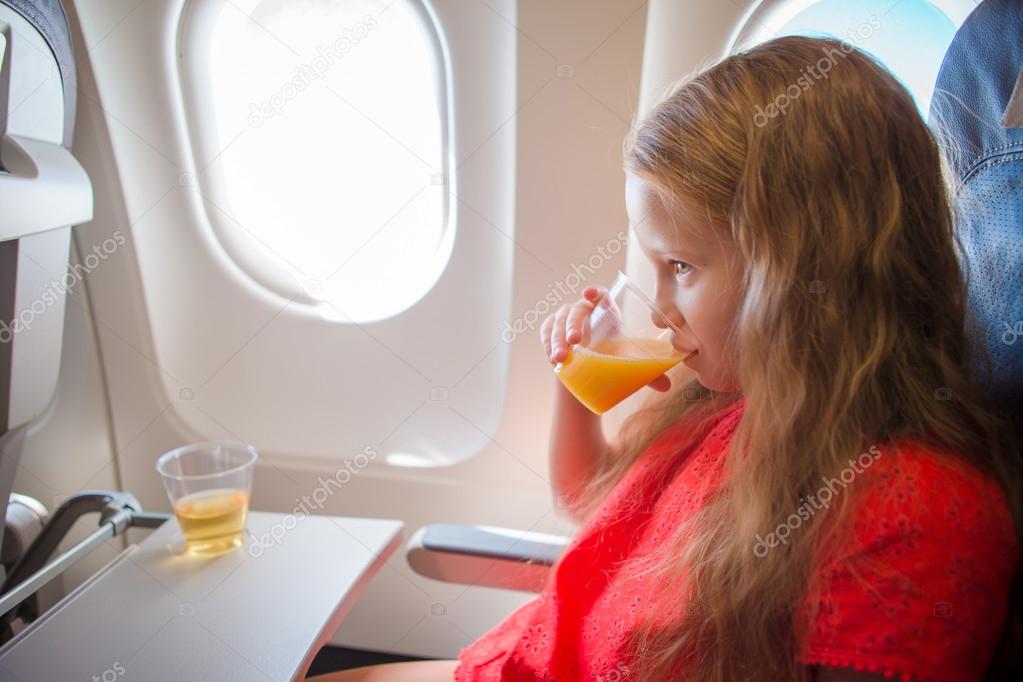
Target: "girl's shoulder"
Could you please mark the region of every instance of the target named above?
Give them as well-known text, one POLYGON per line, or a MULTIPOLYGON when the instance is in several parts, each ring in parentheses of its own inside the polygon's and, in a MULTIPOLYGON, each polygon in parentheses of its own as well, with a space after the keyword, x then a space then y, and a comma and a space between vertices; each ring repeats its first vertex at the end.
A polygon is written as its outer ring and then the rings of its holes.
MULTIPOLYGON (((962 456, 918 438, 908 437, 874 445, 850 463, 849 469, 842 472, 840 477, 843 481, 851 476, 847 471, 858 472, 855 476, 864 478, 866 490, 858 514, 861 524, 876 534, 885 534, 913 528, 918 532, 944 535, 947 539, 958 538, 988 539, 1004 542, 1006 547, 1015 547, 1017 543, 1006 493, 996 478, 962 456)), ((858 485, 853 480, 848 485, 858 485)))
POLYGON ((863 494, 854 510, 850 532, 828 548, 803 605, 811 615, 802 659, 803 663, 852 668, 895 675, 954 680, 978 679, 989 662, 1007 613, 1009 587, 1019 562, 1019 546, 1006 496, 996 479, 954 453, 918 439, 906 438, 870 447, 837 476, 822 483, 822 493, 830 482, 838 495, 853 490, 863 494))

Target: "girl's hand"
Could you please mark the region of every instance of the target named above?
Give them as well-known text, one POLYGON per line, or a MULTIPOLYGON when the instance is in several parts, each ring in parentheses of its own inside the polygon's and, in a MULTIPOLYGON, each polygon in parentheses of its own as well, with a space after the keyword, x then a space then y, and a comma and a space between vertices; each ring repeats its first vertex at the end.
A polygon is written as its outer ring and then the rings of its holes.
POLYGON ((607 288, 599 286, 591 286, 583 290, 583 299, 574 303, 563 305, 545 319, 540 328, 540 337, 549 362, 553 365, 564 360, 567 356, 569 345, 589 342, 589 317, 597 303, 607 294, 607 288))
MULTIPOLYGON (((585 345, 589 340, 589 318, 594 308, 608 293, 607 288, 602 286, 591 286, 582 291, 583 298, 575 303, 565 304, 545 319, 540 328, 541 342, 549 362, 553 365, 563 361, 567 356, 570 345, 581 343, 585 345)), ((662 374, 647 385, 662 392, 670 389, 671 383, 667 376, 662 374)))

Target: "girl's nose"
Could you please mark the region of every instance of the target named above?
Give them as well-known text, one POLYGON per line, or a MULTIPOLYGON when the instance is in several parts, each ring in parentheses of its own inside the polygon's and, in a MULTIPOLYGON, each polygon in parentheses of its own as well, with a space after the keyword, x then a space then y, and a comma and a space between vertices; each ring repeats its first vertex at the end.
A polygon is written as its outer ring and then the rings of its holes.
POLYGON ((655 292, 653 300, 661 314, 652 312, 651 317, 655 326, 663 329, 667 327, 661 315, 665 317, 679 329, 683 327, 684 321, 682 315, 678 310, 670 293, 667 288, 658 283, 655 292))
POLYGON ((654 326, 661 329, 666 329, 670 326, 664 322, 665 317, 680 330, 682 327, 681 317, 677 315, 673 315, 668 311, 661 307, 661 313, 651 312, 651 318, 654 326))

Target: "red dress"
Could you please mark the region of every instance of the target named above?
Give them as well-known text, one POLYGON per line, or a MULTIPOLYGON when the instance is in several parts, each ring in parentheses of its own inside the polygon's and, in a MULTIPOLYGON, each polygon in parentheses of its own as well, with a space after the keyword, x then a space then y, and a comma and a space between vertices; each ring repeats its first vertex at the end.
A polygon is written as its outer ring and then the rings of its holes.
MULTIPOLYGON (((831 578, 798 660, 802 663, 862 670, 907 680, 926 679, 955 681, 980 680, 989 663, 1007 613, 1009 583, 1016 568, 1019 549, 1003 490, 973 467, 956 468, 947 457, 912 440, 904 440, 892 445, 882 444, 858 464, 856 486, 865 483, 871 486, 853 521, 855 532, 820 573, 831 578), (880 596, 853 577, 840 560, 849 559, 880 596), (881 561, 888 570, 871 582, 866 559, 881 561)), ((619 653, 627 637, 647 609, 644 586, 618 569, 628 561, 659 550, 680 520, 695 512, 719 482, 725 453, 746 402, 741 400, 709 418, 707 437, 687 451, 674 452, 678 425, 667 429, 649 446, 573 540, 555 567, 545 589, 460 653, 454 682, 573 680, 614 682, 629 679, 630 661, 619 653), (671 465, 666 469, 653 469, 658 462, 671 465)), ((805 615, 809 600, 800 606, 805 615)))

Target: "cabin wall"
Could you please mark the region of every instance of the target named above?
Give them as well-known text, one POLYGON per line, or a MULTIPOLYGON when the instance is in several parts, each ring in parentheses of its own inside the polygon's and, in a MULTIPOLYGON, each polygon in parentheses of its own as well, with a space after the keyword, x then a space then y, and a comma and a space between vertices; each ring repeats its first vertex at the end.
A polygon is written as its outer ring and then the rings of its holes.
MULTIPOLYGON (((81 488, 127 488, 150 510, 170 510, 153 464, 160 453, 189 440, 231 436, 213 426, 198 434, 174 417, 176 407, 154 388, 160 377, 135 245, 149 223, 145 212, 163 193, 180 191, 179 173, 168 165, 153 141, 174 131, 145 114, 147 103, 139 98, 160 90, 167 73, 145 70, 146 59, 119 52, 145 34, 171 31, 181 3, 154 1, 137 6, 94 0, 77 0, 69 5, 81 71, 75 153, 92 177, 96 193, 96 218, 75 231, 81 253, 119 234, 127 241, 70 296, 59 391, 47 416, 31 434, 15 488, 48 504, 81 488), (130 83, 111 79, 114 68, 133 75, 130 83)), ((622 142, 638 103, 647 8, 644 2, 577 0, 557 3, 537 2, 480 2, 517 48, 517 104, 486 145, 513 145, 515 161, 514 223, 499 226, 514 243, 510 324, 538 310, 549 293, 575 286, 569 301, 588 284, 609 282, 625 264, 623 237, 629 231, 623 201, 622 142)), ((498 426, 479 453, 452 468, 364 471, 316 513, 401 518, 408 532, 437 521, 487 524, 569 535, 575 528, 552 503, 547 473, 547 448, 555 381, 534 327, 509 340, 506 397, 498 426)), ((334 637, 335 644, 427 656, 452 656, 532 595, 508 591, 442 584, 414 575, 399 551, 374 580, 334 637)), ((333 472, 284 453, 266 454, 257 470, 252 507, 289 513, 300 496, 314 493, 333 472)), ((66 575, 69 590, 111 558, 123 541, 115 540, 66 575)), ((95 519, 87 519, 68 542, 95 528, 95 519)), ((617 422, 607 419, 609 436, 617 422)), ((486 181, 485 168, 474 181, 486 181)))

